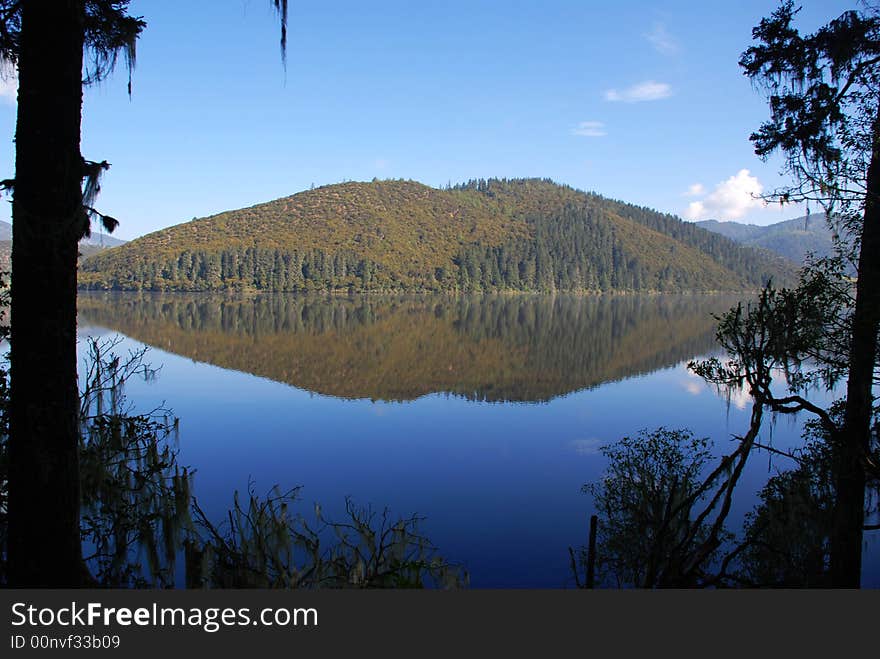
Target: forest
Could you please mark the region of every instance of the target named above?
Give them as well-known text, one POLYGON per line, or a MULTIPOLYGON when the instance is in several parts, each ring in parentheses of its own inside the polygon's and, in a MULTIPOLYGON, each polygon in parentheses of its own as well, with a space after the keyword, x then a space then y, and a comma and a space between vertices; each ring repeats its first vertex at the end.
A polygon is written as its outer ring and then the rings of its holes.
POLYGON ((387 292, 726 291, 758 289, 770 279, 783 283, 793 280, 794 265, 779 256, 740 245, 672 216, 577 190, 545 179, 481 179, 439 190, 410 181, 377 181, 326 186, 260 205, 176 225, 82 261, 78 285, 84 289, 192 291, 218 290, 387 292))

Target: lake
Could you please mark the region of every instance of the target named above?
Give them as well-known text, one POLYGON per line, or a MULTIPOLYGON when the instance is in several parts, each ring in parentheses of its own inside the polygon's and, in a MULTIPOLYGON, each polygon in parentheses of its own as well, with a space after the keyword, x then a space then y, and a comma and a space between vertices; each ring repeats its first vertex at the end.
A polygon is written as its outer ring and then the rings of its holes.
MULTIPOLYGON (((180 463, 195 468, 195 493, 203 509, 214 519, 222 519, 236 490, 301 487, 303 515, 319 502, 327 516, 342 516, 345 498, 402 516, 418 513, 426 518, 420 528, 446 558, 466 566, 472 588, 573 587, 568 548, 585 545, 593 501, 580 488, 600 478, 606 463, 599 447, 643 429, 686 427, 714 441, 716 455, 731 450, 732 435, 748 430, 749 402, 745 396, 724 397, 686 369, 688 360, 716 353, 713 316, 736 302, 727 296, 596 296, 367 297, 217 296, 203 294, 79 293, 79 336, 124 335, 117 352, 149 346, 146 362, 161 368, 157 378, 130 382, 126 393, 139 411, 165 404, 180 418, 180 463)), ((784 458, 755 453, 742 480, 730 520, 734 530, 755 503, 757 492, 776 470, 789 467, 784 458)), ((803 418, 786 417, 768 425, 761 440, 782 449, 799 445, 803 418)), ((880 586, 876 540, 868 539, 863 585, 880 586)))

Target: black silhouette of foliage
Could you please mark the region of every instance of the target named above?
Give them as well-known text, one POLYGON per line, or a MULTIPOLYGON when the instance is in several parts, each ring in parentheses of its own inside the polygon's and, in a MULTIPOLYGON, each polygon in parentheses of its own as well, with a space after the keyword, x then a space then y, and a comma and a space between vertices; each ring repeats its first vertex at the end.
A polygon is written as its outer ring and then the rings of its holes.
POLYGON ((851 241, 857 242, 861 217, 865 207, 868 169, 874 146, 876 113, 880 83, 880 19, 872 8, 865 12, 848 10, 812 34, 802 35, 793 24, 800 9, 788 0, 753 30, 753 37, 758 43, 745 51, 739 63, 747 76, 768 90, 771 116, 751 137, 758 155, 764 158, 779 150, 786 156, 786 170, 794 176, 796 184, 776 191, 772 196, 782 201, 819 201, 829 206, 831 221, 842 221, 851 241))
POLYGON ((741 555, 739 574, 741 583, 754 586, 798 588, 828 587, 830 583, 828 572, 830 553, 830 539, 835 492, 833 480, 832 447, 819 424, 813 422, 804 433, 809 441, 792 455, 796 460, 796 467, 780 473, 770 478, 759 494, 760 502, 746 517, 744 532, 745 548, 741 555))
MULTIPOLYGON (((123 55, 127 69, 131 72, 136 60, 136 40, 147 24, 139 17, 130 16, 127 12, 130 0, 86 0, 84 4, 84 23, 85 45, 90 63, 85 72, 83 84, 92 84, 106 78, 115 67, 119 54, 123 55)), ((13 64, 17 64, 20 50, 22 0, 0 0, 0 57, 13 64)))
POLYGON ((131 75, 136 62, 136 41, 147 25, 141 18, 127 15, 129 0, 87 0, 85 7, 85 20, 84 24, 85 40, 91 60, 85 71, 83 84, 90 85, 105 79, 115 68, 120 52, 123 56, 128 74, 128 91, 131 95, 131 75))
MULTIPOLYGON (((880 14, 876 5, 865 4, 863 10, 848 10, 811 34, 801 34, 794 24, 798 11, 791 0, 785 1, 752 31, 757 43, 745 52, 740 61, 746 75, 769 92, 770 118, 751 136, 757 154, 763 157, 781 151, 794 182, 769 196, 782 201, 819 201, 838 233, 837 256, 849 266, 839 272, 856 271, 846 305, 832 307, 828 318, 817 322, 836 329, 818 331, 818 337, 836 335, 842 339, 834 346, 839 364, 846 363, 846 400, 840 421, 799 394, 774 400, 764 386, 759 367, 751 370, 759 378, 749 383, 758 405, 764 402, 777 411, 808 410, 819 418, 834 445, 835 491, 834 529, 831 535, 830 584, 839 587, 856 587, 860 584, 866 483, 880 474, 876 441, 871 429, 876 425, 874 387, 877 377, 880 324, 880 264, 875 257, 880 250, 880 14)), ((742 324, 741 329, 774 332, 780 328, 769 313, 752 328, 742 324)), ((838 277, 839 286, 850 284, 848 278, 838 277)), ((734 357, 742 363, 743 351, 734 357)))
MULTIPOLYGON (((723 458, 710 473, 709 468, 713 461, 710 441, 705 438, 695 438, 689 430, 660 428, 651 431, 642 430, 637 437, 626 437, 601 449, 608 460, 606 471, 598 482, 585 485, 583 491, 593 496, 599 518, 597 552, 598 582, 607 586, 647 588, 704 587, 726 583, 728 566, 740 549, 721 555, 733 537, 724 526, 730 507, 730 497, 741 472, 743 461, 739 450, 723 458)), ((580 550, 581 563, 587 562, 586 550, 580 550)))
POLYGON ((300 488, 282 492, 276 487, 264 498, 257 496, 251 483, 246 506, 242 504, 237 491, 226 522, 219 527, 212 523, 195 501, 194 508, 198 534, 187 542, 186 554, 188 587, 293 588, 421 588, 425 587, 458 588, 467 586, 468 577, 465 571, 441 557, 428 539, 419 533, 418 527, 423 518, 416 516, 392 520, 388 508, 380 514, 369 508, 359 508, 348 497, 345 502, 346 522, 329 521, 324 516, 319 505, 315 505, 315 521, 312 526, 300 515, 292 512, 300 488))
POLYGON ((7 349, 10 330, 8 319, 9 295, 9 272, 0 272, 0 345, 4 351, 0 365, 0 584, 7 583, 6 562, 8 541, 7 536, 8 486, 9 454, 8 445, 9 423, 9 380, 8 357, 7 349))
MULTIPOLYGON (((708 439, 695 439, 690 431, 662 429, 641 432, 637 438, 626 437, 602 450, 610 462, 601 480, 585 485, 583 490, 593 496, 599 521, 597 556, 599 585, 607 587, 749 587, 817 588, 832 586, 830 570, 831 541, 835 500, 835 447, 830 433, 819 419, 808 420, 803 431, 804 446, 787 452, 764 446, 780 457, 779 465, 792 465, 772 476, 758 494, 759 502, 746 516, 742 532, 736 535, 722 528, 716 540, 710 519, 701 511, 713 495, 713 480, 724 485, 725 459, 709 474, 713 460, 708 439), (699 572, 683 569, 697 557, 703 557, 699 572)), ((872 522, 868 528, 880 528, 876 522, 880 513, 877 482, 870 487, 864 517, 872 522)), ((838 422, 843 412, 843 403, 838 401, 829 411, 838 422)), ((587 549, 582 548, 578 555, 582 567, 588 560, 587 549)), ((760 448, 758 442, 751 442, 752 449, 760 448)))
MULTIPOLYGON (((147 25, 140 17, 131 16, 127 13, 130 0, 85 0, 83 21, 85 61, 82 84, 88 86, 104 80, 115 68, 121 53, 128 75, 128 90, 131 95, 132 75, 136 61, 136 41, 147 25)), ((91 220, 98 220, 106 232, 112 233, 119 224, 118 220, 96 210, 93 205, 100 190, 100 177, 111 166, 107 161, 95 162, 83 159, 80 177, 83 182, 83 196, 81 218, 82 236, 89 237, 91 220)), ((18 63, 21 35, 21 0, 0 0, 0 58, 14 67, 18 63)), ((7 191, 14 191, 15 179, 7 179, 2 187, 7 191)))
MULTIPOLYGON (((417 527, 424 519, 418 516, 392 519, 387 509, 380 514, 346 501, 347 522, 327 521, 316 505, 316 525, 289 510, 300 488, 282 494, 277 487, 265 497, 256 496, 251 485, 247 507, 242 506, 237 492, 225 524, 213 525, 193 497, 194 470, 177 463, 178 419, 165 407, 137 413, 124 392, 131 378, 155 379, 158 371, 145 363, 146 347, 120 355, 116 350, 122 340, 119 336, 106 339, 88 338, 81 379, 79 464, 82 500, 80 522, 88 585, 119 588, 172 587, 178 584, 176 566, 181 555, 186 557, 186 585, 195 587, 345 588, 462 587, 468 583, 467 572, 443 558, 417 527)), ((0 363, 0 584, 6 584, 8 451, 8 369, 0 363)), ((4 320, 10 297, 5 273, 0 273, 0 342, 9 340, 9 326, 4 320)))
MULTIPOLYGON (((14 324, 21 331, 11 350, 10 460, 8 509, 10 582, 20 586, 78 586, 84 581, 80 534, 75 328, 76 310, 77 241, 89 233, 91 221, 97 219, 110 231, 119 223, 94 209, 92 199, 99 189, 99 176, 109 163, 88 161, 81 155, 82 88, 106 77, 122 55, 130 71, 135 62, 135 43, 146 23, 128 14, 129 0, 70 0, 51 2, 0 0, 0 58, 20 70, 16 135, 16 178, 4 180, 2 187, 13 192, 13 283, 19 293, 13 301, 14 324)), ((282 55, 286 46, 287 1, 273 0, 282 24, 282 55)))

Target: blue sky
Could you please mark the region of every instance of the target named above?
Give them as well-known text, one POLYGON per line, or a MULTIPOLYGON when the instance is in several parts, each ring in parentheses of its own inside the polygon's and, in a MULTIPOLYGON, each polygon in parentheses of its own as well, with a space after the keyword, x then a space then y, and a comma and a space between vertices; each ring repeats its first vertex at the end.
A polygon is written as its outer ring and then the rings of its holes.
MULTIPOLYGON (((736 61, 751 42, 751 28, 778 5, 770 0, 740 0, 736 2, 593 1, 301 2, 291 0, 286 73, 280 59, 278 23, 268 0, 132 0, 131 11, 149 23, 140 41, 131 100, 126 93, 125 70, 85 93, 82 150, 86 158, 112 162, 97 208, 121 220, 117 236, 129 239, 179 222, 292 194, 315 185, 374 178, 407 178, 438 186, 471 178, 539 176, 692 219, 715 218, 765 224, 796 216, 800 209, 761 206, 749 194, 781 185, 779 159, 763 163, 754 154, 747 136, 769 115, 765 98, 742 74, 736 61)), ((14 80, 0 90, 0 175, 13 175, 14 80)), ((804 0, 799 25, 809 32, 852 6, 844 2, 804 0)))

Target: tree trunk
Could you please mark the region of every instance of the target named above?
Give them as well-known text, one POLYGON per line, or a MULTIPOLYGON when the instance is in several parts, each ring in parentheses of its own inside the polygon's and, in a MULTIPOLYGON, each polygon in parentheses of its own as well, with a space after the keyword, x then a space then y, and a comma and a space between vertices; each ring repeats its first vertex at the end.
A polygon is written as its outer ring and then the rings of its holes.
POLYGON ((878 330, 880 323, 880 203, 880 107, 873 128, 874 144, 867 177, 867 195, 863 221, 849 362, 849 373, 844 423, 840 439, 836 444, 837 452, 836 498, 831 539, 831 582, 834 587, 856 588, 860 586, 866 478, 862 460, 870 448, 870 428, 873 404, 872 389, 878 330))
POLYGON ((13 210, 9 521, 9 584, 18 587, 73 587, 81 585, 83 574, 79 524, 78 415, 79 406, 76 370, 76 275, 78 238, 82 235, 80 127, 81 123, 84 1, 80 0, 55 0, 51 3, 28 0, 23 3, 16 140, 16 165, 13 210))

